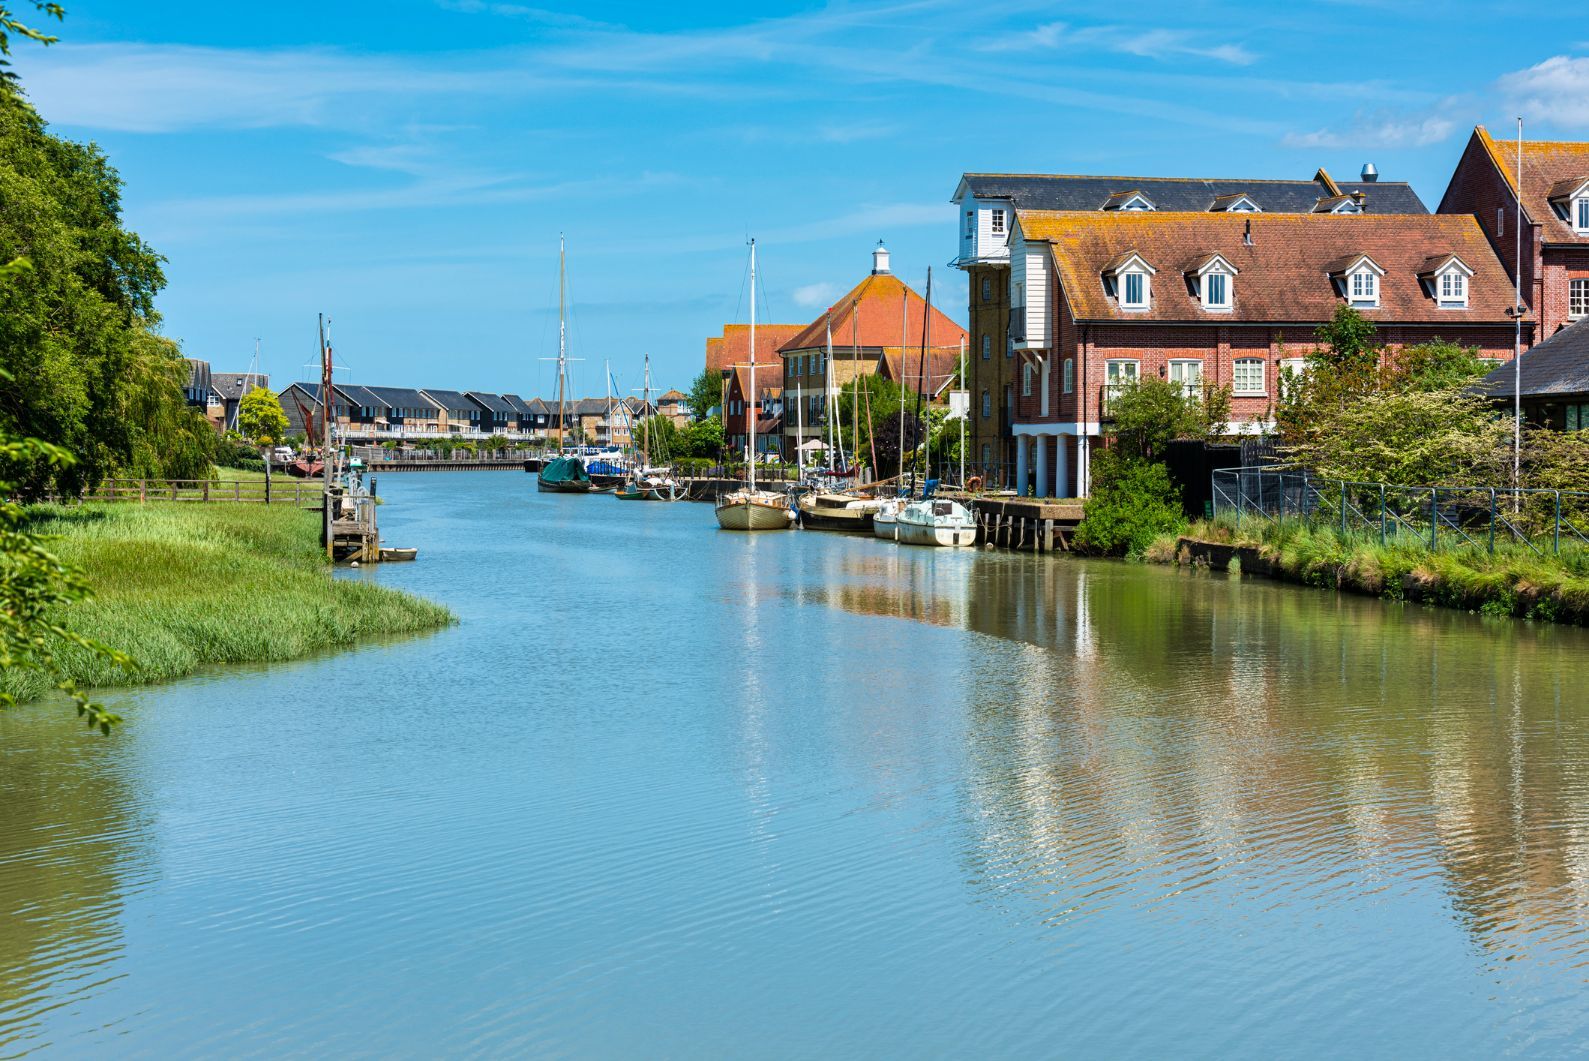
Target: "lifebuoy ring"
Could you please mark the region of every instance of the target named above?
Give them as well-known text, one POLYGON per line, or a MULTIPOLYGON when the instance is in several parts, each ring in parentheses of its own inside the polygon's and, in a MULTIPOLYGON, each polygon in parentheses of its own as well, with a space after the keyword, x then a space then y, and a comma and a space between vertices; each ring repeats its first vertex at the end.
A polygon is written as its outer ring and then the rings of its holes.
POLYGON ((966 489, 973 492, 980 490, 983 484, 983 480, 981 476, 973 476, 968 478, 965 485, 966 489))

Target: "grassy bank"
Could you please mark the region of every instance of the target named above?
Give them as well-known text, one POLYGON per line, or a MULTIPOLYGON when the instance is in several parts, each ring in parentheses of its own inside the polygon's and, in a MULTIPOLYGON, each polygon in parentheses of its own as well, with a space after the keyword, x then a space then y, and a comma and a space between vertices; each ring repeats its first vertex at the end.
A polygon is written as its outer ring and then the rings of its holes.
MULTIPOLYGON (((87 686, 137 684, 178 678, 208 664, 289 660, 371 636, 429 630, 447 625, 453 618, 445 608, 399 592, 364 583, 332 579, 318 544, 319 514, 287 504, 94 504, 68 508, 41 505, 28 511, 33 528, 56 539, 50 544, 59 557, 85 573, 96 599, 71 606, 71 625, 83 634, 128 653, 140 666, 130 673, 74 647, 62 647, 58 655, 69 677, 87 686)), ((46 692, 48 684, 32 675, 0 676, 0 684, 25 700, 46 692)))
MULTIPOLYGON (((1415 544, 1380 544, 1376 536, 1344 534, 1333 528, 1244 519, 1241 523, 1198 521, 1184 535, 1192 539, 1254 549, 1278 576, 1306 585, 1350 591, 1393 600, 1410 600, 1481 613, 1589 626, 1589 550, 1564 548, 1560 555, 1540 555, 1521 545, 1498 546, 1494 554, 1485 549, 1465 548, 1434 552, 1415 544)), ((1149 562, 1176 563, 1185 559, 1177 551, 1177 536, 1163 536, 1144 555, 1149 562)))

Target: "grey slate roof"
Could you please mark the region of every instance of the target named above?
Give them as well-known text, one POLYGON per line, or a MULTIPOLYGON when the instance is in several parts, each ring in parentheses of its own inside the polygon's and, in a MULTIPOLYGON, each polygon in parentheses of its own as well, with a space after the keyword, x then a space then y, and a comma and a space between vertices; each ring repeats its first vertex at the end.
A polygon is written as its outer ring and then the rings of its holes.
POLYGON ((342 398, 346 404, 361 407, 371 407, 379 409, 389 408, 386 402, 367 388, 350 384, 333 384, 333 392, 342 398))
MULTIPOLYGON (((1158 211, 1194 212, 1209 211, 1217 198, 1245 193, 1265 213, 1308 213, 1330 192, 1315 180, 1264 180, 1179 178, 1116 176, 967 174, 962 177, 970 194, 978 198, 1007 199, 1018 209, 1093 211, 1102 209, 1111 196, 1137 190, 1153 202, 1158 211)), ((1406 182, 1336 182, 1344 195, 1359 191, 1367 196, 1364 208, 1369 213, 1426 214, 1430 211, 1406 182)))
POLYGON ((210 385, 213 392, 221 398, 234 400, 239 399, 249 390, 259 387, 269 387, 269 376, 257 373, 230 373, 212 372, 210 376, 210 385))
POLYGON ((533 411, 521 397, 515 394, 504 393, 501 397, 507 402, 514 412, 520 416, 530 415, 533 411))
POLYGON ((450 410, 473 410, 474 405, 463 392, 425 388, 422 392, 428 396, 440 407, 450 410))
POLYGON ((1589 318, 1585 318, 1561 330, 1524 353, 1518 366, 1504 364, 1491 371, 1480 383, 1480 389, 1489 396, 1511 398, 1514 393, 1515 372, 1521 373, 1521 393, 1523 397, 1589 395, 1589 318))
POLYGON ((212 377, 210 363, 202 359, 186 359, 189 366, 189 378, 188 389, 202 394, 208 393, 212 386, 212 377))
POLYGON ((361 388, 373 395, 388 408, 403 408, 412 409, 421 408, 439 409, 438 404, 420 390, 411 388, 376 387, 361 388))
POLYGON ((493 413, 511 414, 516 411, 513 406, 500 395, 487 392, 472 392, 465 392, 466 397, 470 399, 482 408, 493 413))
POLYGON ((525 404, 528 411, 533 414, 540 415, 550 415, 556 410, 541 398, 532 398, 525 404))

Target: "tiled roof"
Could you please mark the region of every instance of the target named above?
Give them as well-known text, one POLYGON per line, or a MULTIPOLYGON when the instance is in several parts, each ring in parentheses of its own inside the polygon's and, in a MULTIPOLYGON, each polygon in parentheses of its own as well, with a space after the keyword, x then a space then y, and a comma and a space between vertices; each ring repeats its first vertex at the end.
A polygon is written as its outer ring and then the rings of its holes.
POLYGON ((441 390, 430 388, 424 388, 423 393, 433 400, 439 407, 452 411, 468 411, 474 407, 464 393, 452 390, 441 390))
MULTIPOLYGON (((1171 177, 994 174, 965 174, 962 179, 972 197, 1010 200, 1017 209, 1101 211, 1111 196, 1124 191, 1141 191, 1162 212, 1200 212, 1212 210, 1216 199, 1246 193, 1264 213, 1310 213, 1320 198, 1333 194, 1322 180, 1199 179, 1171 177)), ((1403 182, 1331 182, 1343 194, 1365 192, 1365 211, 1382 214, 1428 214, 1428 209, 1409 185, 1403 182)))
POLYGON ((886 351, 880 358, 879 375, 899 383, 903 372, 903 386, 911 390, 920 390, 928 397, 936 396, 952 383, 959 365, 961 351, 957 348, 938 347, 927 350, 926 387, 922 386, 921 354, 919 350, 906 351, 901 367, 901 356, 898 350, 886 351))
MULTIPOLYGON (((829 316, 834 347, 899 347, 902 334, 901 313, 904 317, 906 346, 919 345, 922 339, 924 298, 892 273, 870 274, 837 301, 831 308, 778 348, 781 353, 822 349, 826 346, 829 316)), ((967 333, 935 306, 929 320, 928 341, 930 345, 958 345, 967 333)))
POLYGON ((530 413, 538 415, 549 415, 555 411, 554 407, 549 406, 547 402, 539 398, 532 398, 525 403, 527 408, 530 413))
POLYGON ((687 400, 687 396, 681 392, 675 389, 670 389, 662 394, 656 399, 657 404, 682 402, 687 400))
POLYGON ((362 386, 349 384, 333 384, 333 392, 340 397, 345 404, 362 407, 369 407, 377 409, 391 408, 384 400, 367 388, 362 386))
POLYGON ((1482 390, 1495 397, 1513 397, 1516 373, 1521 373, 1521 392, 1524 397, 1589 395, 1589 318, 1585 318, 1563 329, 1524 352, 1515 367, 1509 363, 1492 370, 1481 382, 1482 390))
MULTIPOLYGON (((778 397, 782 395, 781 374, 772 366, 763 366, 758 363, 757 369, 756 386, 762 397, 778 397)), ((733 378, 732 386, 743 396, 748 396, 750 389, 750 370, 748 365, 735 365, 730 368, 733 378)))
MULTIPOLYGON (((1589 244, 1589 235, 1580 235, 1557 214, 1550 201, 1553 190, 1560 185, 1589 179, 1589 142, 1569 141, 1525 141, 1522 146, 1523 205, 1532 220, 1541 226, 1545 243, 1589 244)), ((1484 126, 1477 126, 1474 133, 1511 189, 1516 192, 1517 150, 1515 141, 1497 141, 1491 138, 1484 126)))
POLYGON ((500 395, 486 392, 472 392, 465 392, 465 396, 486 410, 495 413, 512 413, 516 411, 510 402, 500 395))
POLYGON ((521 416, 531 414, 533 411, 525 401, 518 395, 505 393, 501 396, 509 405, 515 413, 521 416))
POLYGON ((208 361, 190 358, 186 360, 189 366, 189 378, 188 389, 196 391, 208 392, 211 388, 211 367, 208 361))
POLYGON ((363 389, 372 394, 389 408, 422 409, 428 407, 432 409, 441 408, 421 390, 409 388, 367 387, 363 389))
POLYGON ((269 377, 259 373, 232 373, 210 372, 210 386, 214 392, 225 399, 239 399, 250 390, 260 387, 269 388, 269 377))
POLYGON ((1509 322, 1513 286, 1475 219, 1468 215, 1399 215, 1098 213, 1020 212, 1016 223, 1027 239, 1047 241, 1075 320, 1163 321, 1322 322, 1329 320, 1342 300, 1328 274, 1332 264, 1365 253, 1387 272, 1380 284, 1381 308, 1361 311, 1376 321, 1469 324, 1509 322), (1152 307, 1149 311, 1122 312, 1101 279, 1107 263, 1133 249, 1159 270, 1152 283, 1152 307), (1232 311, 1206 311, 1179 270, 1183 263, 1217 252, 1240 271, 1232 311), (1476 273, 1470 283, 1470 306, 1465 309, 1440 309, 1417 276, 1424 261, 1432 255, 1455 253, 1476 273), (1243 242, 1250 224, 1253 245, 1243 242))
MULTIPOLYGON (((707 339, 707 369, 719 372, 735 364, 750 363, 750 330, 748 324, 729 324, 724 326, 724 335, 707 339)), ((756 330, 756 357, 758 364, 776 365, 778 358, 777 352, 782 345, 801 331, 804 326, 797 324, 758 324, 756 330)))
MULTIPOLYGON (((609 402, 607 398, 586 398, 577 400, 565 399, 565 413, 582 417, 597 416, 603 416, 607 414, 609 402)), ((550 404, 555 414, 556 405, 555 401, 550 404)))

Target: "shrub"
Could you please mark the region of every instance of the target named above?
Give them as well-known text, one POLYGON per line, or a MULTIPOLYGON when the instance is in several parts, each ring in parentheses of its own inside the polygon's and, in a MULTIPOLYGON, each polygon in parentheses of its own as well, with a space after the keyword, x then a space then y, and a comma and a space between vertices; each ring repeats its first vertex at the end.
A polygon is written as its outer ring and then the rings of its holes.
POLYGON ((1094 455, 1092 493, 1086 504, 1084 517, 1076 531, 1074 545, 1077 551, 1097 555, 1127 555, 1140 557, 1159 536, 1176 532, 1185 526, 1179 490, 1171 481, 1167 469, 1161 464, 1130 458, 1105 450, 1094 455))

